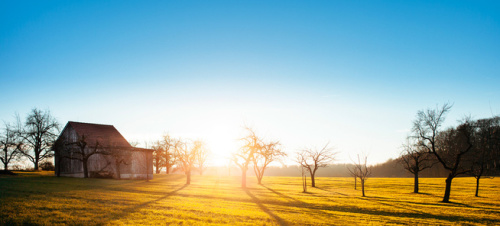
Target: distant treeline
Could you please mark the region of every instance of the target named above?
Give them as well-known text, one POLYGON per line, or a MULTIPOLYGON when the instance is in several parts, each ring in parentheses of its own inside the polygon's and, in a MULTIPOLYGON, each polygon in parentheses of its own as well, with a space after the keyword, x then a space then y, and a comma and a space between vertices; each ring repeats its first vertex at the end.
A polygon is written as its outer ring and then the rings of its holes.
MULTIPOLYGON (((390 159, 383 163, 371 166, 371 177, 406 177, 410 178, 414 176, 404 169, 402 164, 396 159, 390 159)), ((353 164, 333 164, 317 170, 316 176, 321 177, 352 177, 348 169, 353 164)), ((266 169, 265 176, 301 177, 301 173, 300 166, 296 165, 291 165, 287 166, 271 166, 266 169)), ((241 176, 241 171, 235 167, 228 168, 227 166, 221 166, 219 167, 208 167, 204 174, 207 175, 214 175, 225 176, 229 175, 234 176, 241 176)), ((447 172, 440 164, 435 164, 434 166, 421 172, 420 177, 428 178, 443 177, 447 177, 447 172)), ((499 170, 495 173, 491 173, 486 176, 500 176, 499 170)), ((255 176, 253 170, 249 170, 247 175, 251 176, 255 176)), ((184 172, 178 171, 174 173, 182 173, 184 172)), ((461 175, 465 177, 469 175, 461 175)))

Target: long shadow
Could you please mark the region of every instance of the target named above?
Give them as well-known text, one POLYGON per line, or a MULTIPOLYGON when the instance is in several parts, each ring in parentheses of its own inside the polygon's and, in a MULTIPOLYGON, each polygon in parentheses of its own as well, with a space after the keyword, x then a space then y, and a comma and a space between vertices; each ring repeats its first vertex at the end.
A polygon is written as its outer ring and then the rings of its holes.
POLYGON ((374 200, 376 199, 379 201, 388 201, 406 204, 411 203, 411 204, 422 205, 434 206, 447 207, 464 207, 474 209, 491 209, 493 208, 489 208, 473 206, 467 204, 455 202, 451 202, 445 203, 441 202, 433 203, 429 203, 410 201, 404 201, 392 199, 381 197, 373 196, 369 196, 371 197, 365 197, 365 199, 370 199, 374 200))
POLYGON ((325 188, 314 187, 317 189, 332 193, 333 193, 344 196, 350 196, 339 192, 336 192, 324 189, 325 188))
POLYGON ((292 197, 288 196, 276 191, 276 190, 270 188, 264 185, 261 185, 261 186, 274 193, 284 198, 289 199, 296 202, 303 202, 299 200, 292 197))
MULTIPOLYGON (((326 211, 324 210, 334 211, 356 213, 367 214, 371 215, 392 216, 396 213, 387 211, 370 209, 366 209, 357 207, 349 206, 341 206, 323 205, 311 204, 300 201, 288 196, 282 194, 278 192, 268 188, 272 192, 283 197, 288 198, 296 202, 290 202, 268 201, 263 201, 261 205, 264 204, 268 204, 286 206, 295 206, 300 205, 304 208, 312 210, 326 211)), ((419 218, 432 219, 443 220, 451 222, 474 222, 487 223, 498 222, 497 220, 485 218, 481 219, 477 219, 468 217, 460 216, 446 216, 436 215, 420 211, 416 211, 412 213, 397 213, 401 216, 413 218, 419 218)), ((381 203, 374 200, 370 200, 372 201, 389 206, 395 207, 399 207, 398 206, 385 203, 381 203)), ((380 197, 375 197, 375 199, 380 198, 381 200, 386 199, 386 201, 390 200, 385 198, 380 197)))
POLYGON ((177 189, 167 193, 164 193, 165 195, 157 199, 145 202, 138 205, 132 206, 124 209, 119 212, 121 213, 116 213, 107 221, 111 221, 120 219, 126 216, 131 213, 135 212, 147 206, 165 199, 175 194, 181 190, 182 190, 188 186, 187 184, 186 184, 181 187, 177 188, 177 189))
POLYGON ((288 223, 283 219, 275 214, 271 211, 265 206, 263 205, 261 200, 260 200, 251 193, 250 192, 247 188, 244 189, 247 195, 251 198, 254 203, 258 205, 260 209, 270 216, 280 225, 288 225, 288 223))
MULTIPOLYGON (((165 194, 160 198, 127 208, 115 214, 108 220, 117 220, 124 217, 129 214, 156 202, 160 201, 174 195, 182 197, 194 197, 210 199, 230 200, 240 202, 252 202, 258 205, 260 209, 270 216, 280 225, 287 225, 287 222, 272 212, 265 204, 286 207, 299 207, 314 211, 324 212, 321 215, 328 214, 326 215, 332 214, 325 211, 330 211, 354 213, 385 216, 392 217, 396 214, 399 216, 420 219, 433 219, 442 220, 454 223, 467 222, 474 222, 486 224, 496 224, 500 222, 496 219, 486 218, 479 219, 466 216, 445 216, 422 212, 408 212, 396 213, 391 211, 383 210, 362 208, 355 206, 340 206, 319 204, 307 203, 290 197, 272 189, 268 189, 272 192, 278 195, 293 201, 260 200, 249 191, 254 189, 243 189, 251 199, 251 201, 246 199, 220 198, 209 195, 193 194, 175 194, 186 187, 185 185, 175 190, 165 194)), ((404 203, 403 201, 398 201, 382 197, 371 197, 369 201, 394 201, 404 203)), ((393 205, 385 203, 384 205, 393 206, 393 205)), ((430 203, 421 203, 425 205, 430 203)))

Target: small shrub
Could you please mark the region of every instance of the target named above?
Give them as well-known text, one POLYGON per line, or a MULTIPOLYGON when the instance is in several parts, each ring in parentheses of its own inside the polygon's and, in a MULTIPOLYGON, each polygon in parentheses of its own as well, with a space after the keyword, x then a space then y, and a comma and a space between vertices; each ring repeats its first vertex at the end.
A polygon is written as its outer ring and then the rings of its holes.
POLYGON ((42 162, 39 167, 43 170, 46 171, 54 171, 55 169, 54 164, 52 162, 48 162, 49 161, 45 162, 42 162))

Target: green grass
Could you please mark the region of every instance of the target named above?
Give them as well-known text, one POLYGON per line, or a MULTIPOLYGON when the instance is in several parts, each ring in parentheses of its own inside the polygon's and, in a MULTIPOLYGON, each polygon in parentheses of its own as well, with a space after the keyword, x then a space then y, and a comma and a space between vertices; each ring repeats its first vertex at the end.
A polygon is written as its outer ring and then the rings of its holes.
POLYGON ((0 176, 0 224, 43 224, 47 225, 68 224, 86 225, 91 224, 178 224, 197 225, 226 224, 267 225, 386 224, 437 224, 442 225, 473 224, 500 225, 500 179, 484 179, 481 184, 480 197, 474 197, 475 180, 471 178, 457 178, 453 181, 451 203, 440 203, 444 189, 444 178, 431 179, 425 178, 421 179, 421 194, 413 194, 412 178, 403 179, 371 178, 367 181, 366 197, 361 197, 361 190, 354 190, 352 178, 317 178, 318 188, 308 188, 308 193, 302 193, 300 178, 288 177, 264 177, 262 185, 258 185, 255 178, 249 177, 247 190, 240 188, 239 177, 193 176, 192 184, 185 187, 185 177, 181 175, 157 175, 150 181, 65 178, 54 177, 52 172, 38 172, 34 173, 22 173, 18 176, 0 176))

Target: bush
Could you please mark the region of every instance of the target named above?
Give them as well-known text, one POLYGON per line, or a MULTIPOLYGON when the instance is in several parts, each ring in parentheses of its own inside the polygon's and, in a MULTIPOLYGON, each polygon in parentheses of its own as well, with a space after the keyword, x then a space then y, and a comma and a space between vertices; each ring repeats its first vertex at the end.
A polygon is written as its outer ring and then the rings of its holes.
POLYGON ((47 171, 54 171, 55 169, 55 168, 52 162, 42 162, 39 166, 42 170, 47 171))

